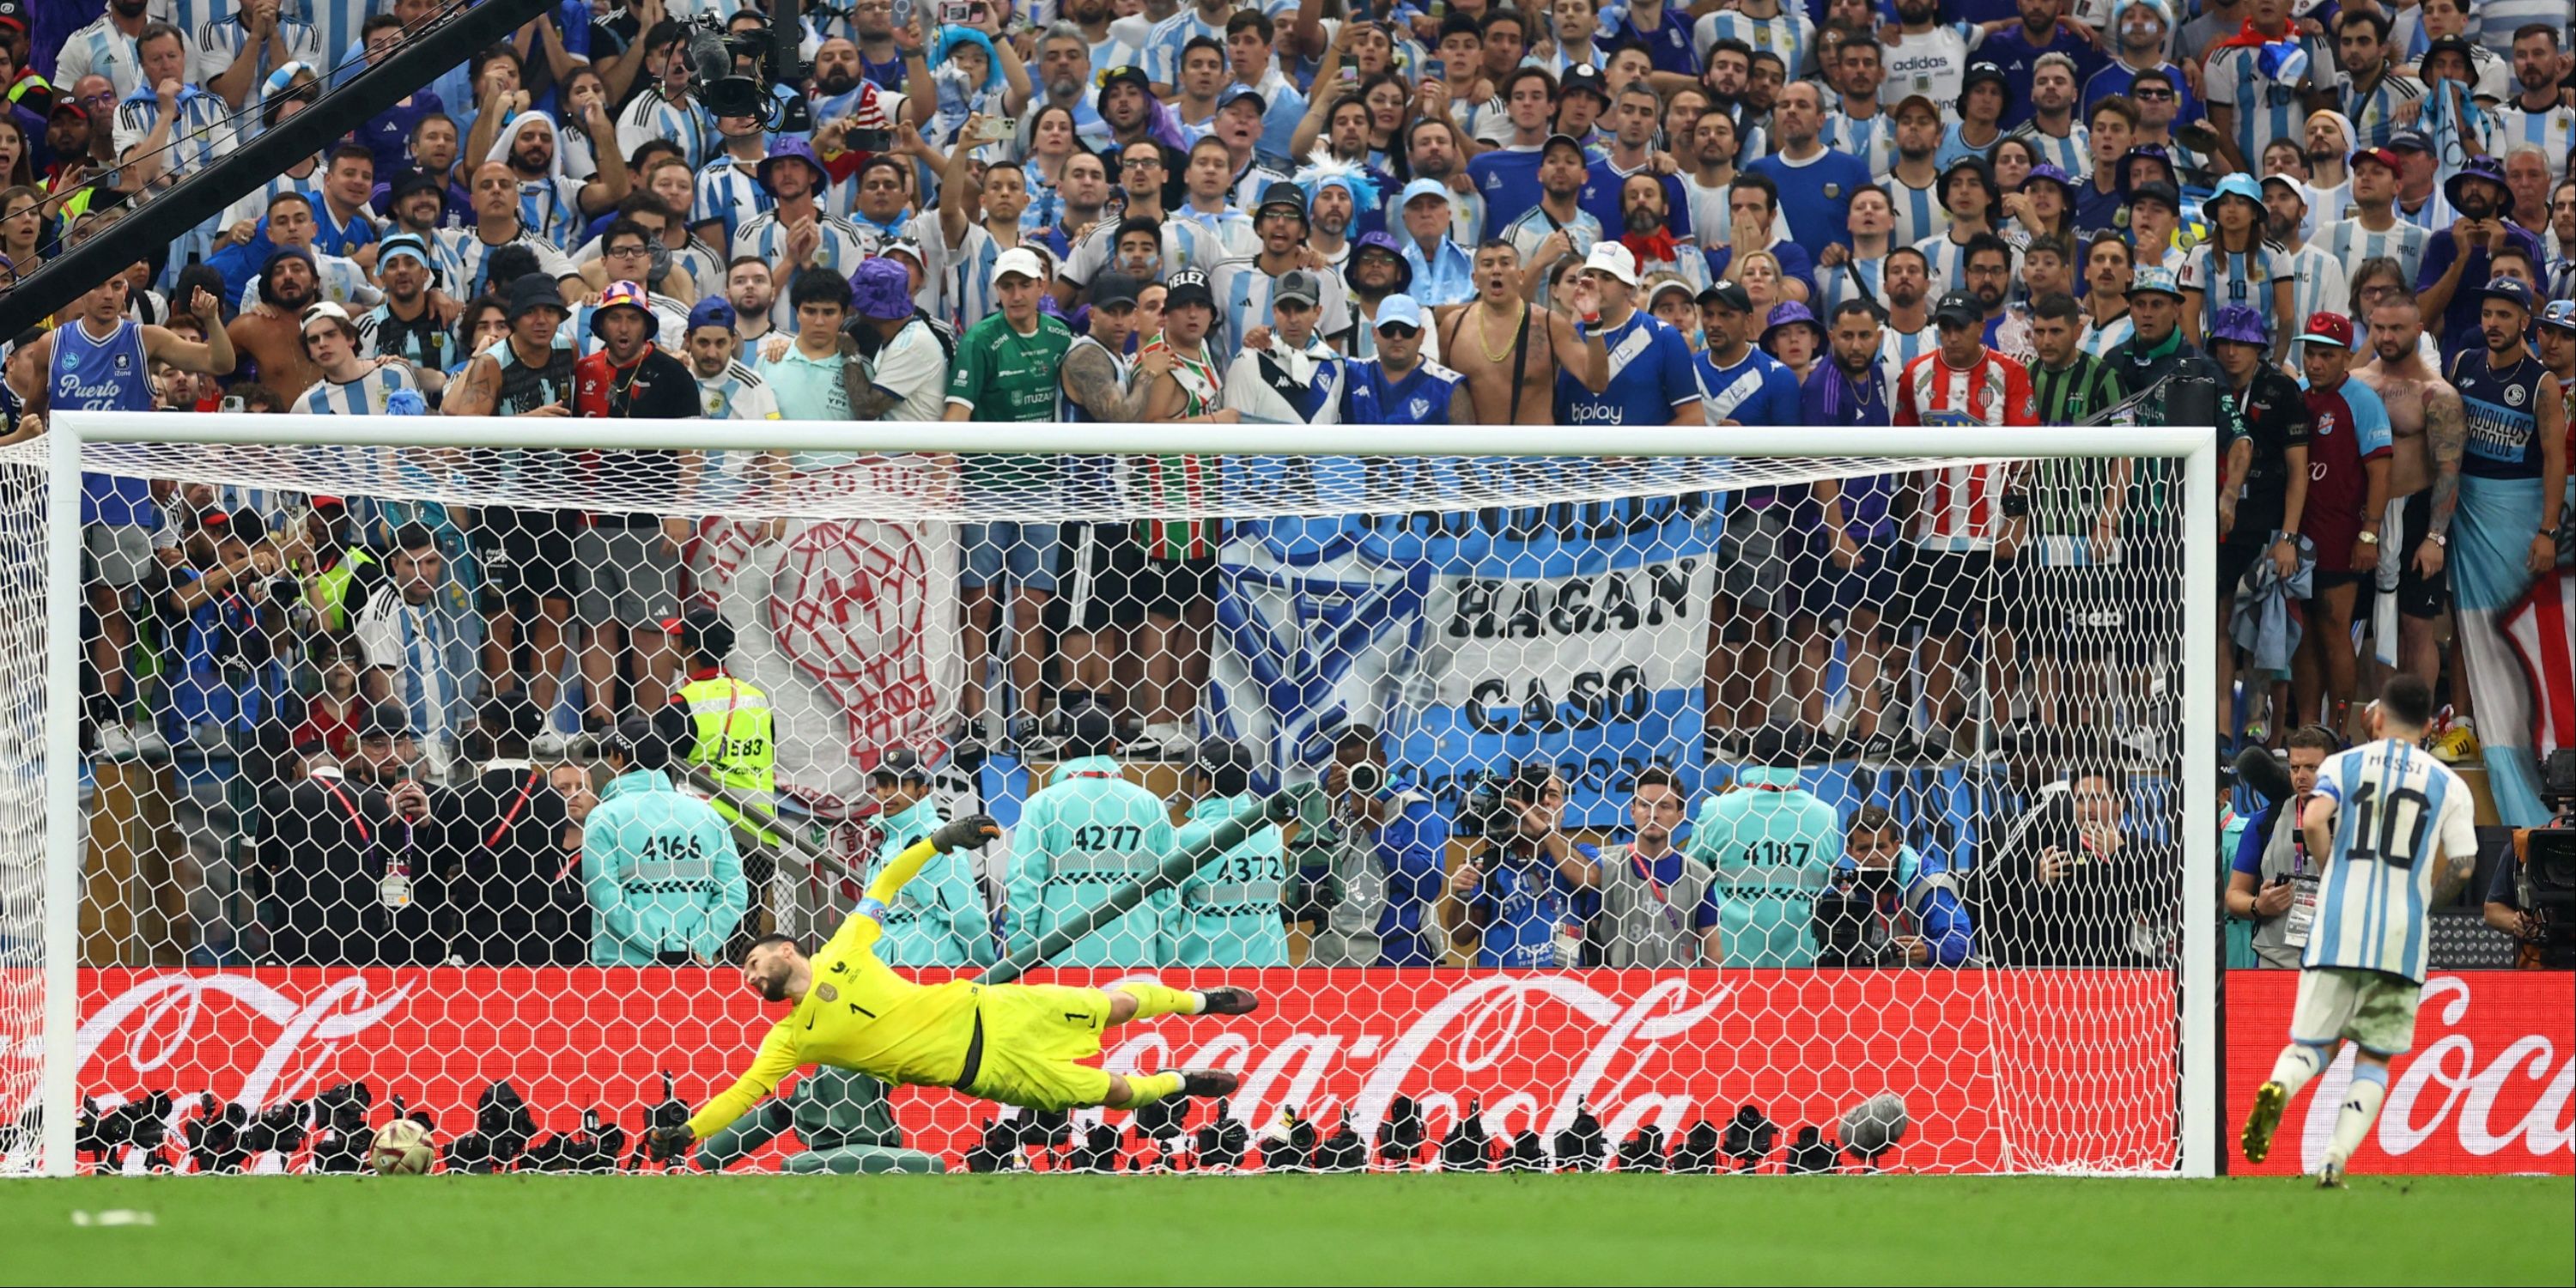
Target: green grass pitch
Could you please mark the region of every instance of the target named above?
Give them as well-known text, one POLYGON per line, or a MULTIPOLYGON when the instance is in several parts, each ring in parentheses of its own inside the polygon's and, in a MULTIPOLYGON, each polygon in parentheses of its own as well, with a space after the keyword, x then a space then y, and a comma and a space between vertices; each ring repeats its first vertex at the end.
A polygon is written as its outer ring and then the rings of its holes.
POLYGON ((0 1182, 0 1283, 1480 1283, 2571 1283, 2576 1274, 2576 1182, 2535 1177, 2356 1177, 2345 1193, 2320 1193, 2299 1180, 2055 1180, 2051 1177, 1450 1177, 1423 1174, 1346 1177, 531 1177, 176 1177, 0 1182))
POLYGON ((2319 1193, 2300 1180, 2177 1181, 1914 1177, 1680 1178, 1616 1176, 1034 1177, 744 1177, 118 1178, 0 1183, 0 1283, 504 1282, 796 1284, 954 1282, 1200 1283, 1553 1282, 1777 1283, 2554 1283, 2576 1282, 2576 1186, 2567 1179, 2355 1178, 2349 1191, 2319 1193))

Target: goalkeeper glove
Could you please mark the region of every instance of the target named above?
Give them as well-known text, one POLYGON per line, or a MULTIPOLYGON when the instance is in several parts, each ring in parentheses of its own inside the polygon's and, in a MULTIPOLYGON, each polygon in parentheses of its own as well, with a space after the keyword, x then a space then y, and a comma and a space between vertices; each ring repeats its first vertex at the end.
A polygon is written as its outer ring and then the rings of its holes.
POLYGON ((657 1126, 647 1131, 644 1143, 648 1156, 658 1162, 667 1164, 677 1160, 694 1142, 694 1133, 686 1123, 672 1126, 657 1126))
POLYGON ((938 852, 945 854, 961 848, 976 849, 1000 837, 1001 829, 991 817, 983 814, 973 814, 945 824, 931 835, 931 841, 938 852))

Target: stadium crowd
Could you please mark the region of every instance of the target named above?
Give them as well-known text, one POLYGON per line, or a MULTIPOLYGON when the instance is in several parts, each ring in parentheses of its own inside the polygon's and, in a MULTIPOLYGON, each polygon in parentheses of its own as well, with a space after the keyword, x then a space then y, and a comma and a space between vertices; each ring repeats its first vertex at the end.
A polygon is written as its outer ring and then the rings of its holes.
MULTIPOLYGON (((1929 763, 2068 725, 2078 672, 2146 712, 2183 610, 2219 616, 2227 747, 2357 731, 2353 700, 2389 665, 2444 686, 2443 757, 2488 763, 2507 822, 2538 807, 2522 733, 2473 727, 2475 695, 2515 683, 2495 622, 2576 551, 2564 489, 2576 376, 2576 94, 2565 0, 2308 4, 1935 0, 1505 5, 1475 0, 1350 10, 1339 0, 900 3, 816 8, 801 37, 810 72, 741 115, 711 110, 692 33, 765 31, 765 14, 567 0, 85 295, 48 329, 13 338, 0 398, 19 437, 54 407, 735 419, 1547 424, 2096 425, 2202 408, 2226 439, 2221 604, 2158 606, 2175 579, 2173 474, 2159 466, 1971 467, 1744 492, 1730 499, 1705 684, 1710 759, 1760 769, 1807 753, 1929 763), (2103 608, 2126 643, 1997 608, 2042 601, 2103 608), (1849 709, 1809 681, 1838 650, 1851 676, 1849 709)), ((768 791, 719 735, 653 727, 654 713, 732 710, 741 695, 688 625, 687 517, 851 464, 853 453, 527 456, 522 482, 612 481, 651 512, 609 513, 265 493, 99 475, 87 495, 86 746, 103 759, 216 758, 384 876, 378 821, 430 821, 449 794, 550 802, 515 896, 457 921, 522 919, 550 953, 712 956, 672 922, 658 947, 584 937, 610 904, 561 892, 583 773, 549 774, 586 738, 631 759, 598 794, 694 760, 768 791)), ((430 3, 119 0, 78 30, 38 31, 20 0, 1 0, 0 254, 16 276, 95 235, 452 15, 430 3)), ((1221 521, 1102 527, 997 521, 964 530, 961 609, 968 683, 950 742, 1060 762, 1089 711, 1122 756, 1197 764, 1214 801, 1234 762, 1200 748, 1221 521)), ((1726 872, 1725 825, 1690 829, 1706 872, 1646 843, 1675 822, 1650 772, 1633 783, 1631 871, 1551 829, 1493 844, 1545 859, 1429 875, 1380 855, 1394 917, 1364 916, 1381 961, 1433 960, 1454 944, 1503 962, 1741 960, 1856 950, 1818 926, 1818 893, 1865 886, 1908 919, 1864 946, 1915 962, 1967 960, 1970 917, 1879 816, 1818 822, 1816 863, 1784 912, 1683 893, 1726 872)), ((1976 919, 2088 926, 2011 937, 2032 955, 2154 956, 2132 914, 2152 876, 2096 901, 2067 853, 2123 844, 2110 769, 2056 785, 2075 805, 1997 836, 2052 835, 1976 919)), ((1138 960, 1186 959, 1196 913, 1178 905, 1136 930, 1138 960)), ((1215 457, 1145 461, 1127 486, 1187 498, 1215 457)), ((976 458, 963 484, 1007 491, 1064 463, 976 458)), ((710 877, 705 927, 729 935, 747 896, 710 877)), ((298 928, 308 945, 420 936, 335 922, 298 928)), ((410 906, 356 890, 347 914, 427 915, 433 872, 410 906)), ((1388 796, 1351 806, 1383 837, 1388 796)))

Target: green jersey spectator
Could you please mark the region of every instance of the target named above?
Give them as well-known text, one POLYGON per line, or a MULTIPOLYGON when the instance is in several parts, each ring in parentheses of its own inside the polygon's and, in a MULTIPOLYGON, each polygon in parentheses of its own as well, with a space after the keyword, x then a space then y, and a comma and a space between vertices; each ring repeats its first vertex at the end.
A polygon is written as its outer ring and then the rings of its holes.
MULTIPOLYGON (((1059 420, 1060 369, 1075 336, 1063 320, 1038 310, 1049 276, 1043 259, 1032 248, 1016 247, 996 257, 993 280, 998 310, 965 330, 959 337, 946 395, 945 420, 985 422, 1054 422, 1059 420)), ((1026 487, 1053 474, 1047 458, 1023 455, 976 455, 967 457, 966 476, 969 485, 1026 487)))
MULTIPOLYGON (((1178 887, 1170 966, 1284 967, 1290 965, 1285 924, 1281 912, 1281 885, 1285 875, 1284 838, 1278 826, 1266 825, 1245 840, 1204 864, 1178 887)), ((1219 823, 1260 798, 1250 790, 1252 760, 1247 749, 1234 743, 1212 743, 1193 766, 1188 785, 1197 802, 1173 837, 1176 849, 1190 846, 1211 834, 1219 823)))
POLYGON ((1737 789, 1705 802, 1696 818, 1687 852, 1709 866, 1713 875, 1696 921, 1705 927, 1705 961, 1723 967, 1802 968, 1815 965, 1818 951, 1811 932, 1815 896, 1827 887, 1843 847, 1843 832, 1835 809, 1798 785, 1797 758, 1787 739, 1766 728, 1756 739, 1755 762, 1738 770, 1737 789))
MULTIPOLYGON (((1152 792, 1122 777, 1116 762, 1102 755, 1065 761, 1051 773, 1048 787, 1031 796, 1013 833, 1012 875, 1009 883, 1010 935, 1013 949, 1027 947, 1090 908, 1103 904, 1119 887, 1148 878, 1172 851, 1173 833, 1167 805, 1152 792)), ((1164 926, 1172 916, 1173 894, 1160 891, 1047 961, 1054 966, 1155 966, 1167 960, 1164 926)))

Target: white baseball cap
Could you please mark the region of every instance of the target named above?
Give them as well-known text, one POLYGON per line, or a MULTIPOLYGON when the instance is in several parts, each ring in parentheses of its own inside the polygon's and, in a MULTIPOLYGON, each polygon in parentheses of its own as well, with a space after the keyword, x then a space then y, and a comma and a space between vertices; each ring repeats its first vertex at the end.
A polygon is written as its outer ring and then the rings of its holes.
POLYGON ((334 320, 354 327, 354 323, 347 311, 340 305, 326 300, 311 305, 304 312, 299 321, 299 330, 309 328, 314 322, 322 320, 334 320))
POLYGON ((1635 256, 1622 244, 1612 241, 1604 241, 1596 244, 1588 255, 1583 266, 1586 271, 1599 271, 1632 288, 1639 285, 1640 280, 1635 256))
POLYGON ((1045 262, 1037 252, 1027 247, 1015 247, 1001 253, 995 261, 994 277, 997 281, 1003 275, 1017 274, 1036 282, 1044 282, 1050 279, 1045 262))

